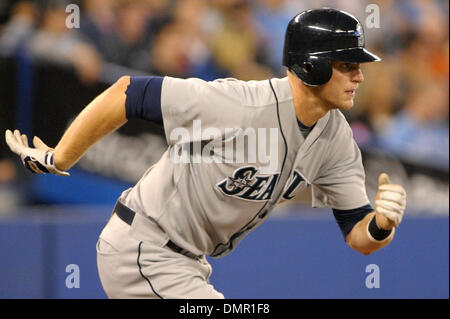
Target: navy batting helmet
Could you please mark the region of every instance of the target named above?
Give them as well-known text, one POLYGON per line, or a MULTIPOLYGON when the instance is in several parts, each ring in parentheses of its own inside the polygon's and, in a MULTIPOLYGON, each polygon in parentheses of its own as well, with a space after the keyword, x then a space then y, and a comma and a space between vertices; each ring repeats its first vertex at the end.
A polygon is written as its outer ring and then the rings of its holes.
POLYGON ((365 49, 364 31, 360 22, 353 16, 343 11, 329 8, 322 8, 305 11, 297 15, 289 22, 285 35, 283 58, 282 64, 287 67, 292 71, 307 85, 316 86, 325 84, 331 77, 332 73, 331 60, 355 63, 361 63, 379 61, 382 59, 365 49))

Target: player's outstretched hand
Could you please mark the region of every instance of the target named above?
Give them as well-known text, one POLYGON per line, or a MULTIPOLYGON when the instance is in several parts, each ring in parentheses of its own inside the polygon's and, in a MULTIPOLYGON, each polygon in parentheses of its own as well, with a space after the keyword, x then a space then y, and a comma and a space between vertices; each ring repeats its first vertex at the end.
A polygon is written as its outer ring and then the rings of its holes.
POLYGON ((378 179, 378 191, 375 202, 375 209, 377 216, 377 222, 378 226, 384 229, 391 229, 398 226, 401 222, 406 206, 406 190, 400 185, 390 183, 389 176, 385 173, 381 173, 378 179))
POLYGON ((19 130, 15 130, 14 133, 10 130, 5 130, 5 139, 11 151, 19 155, 25 167, 33 173, 50 173, 63 176, 67 176, 71 175, 67 172, 58 170, 54 163, 54 150, 48 146, 37 137, 34 137, 33 142, 34 148, 29 147, 28 143, 28 139, 25 134, 21 134, 19 130))

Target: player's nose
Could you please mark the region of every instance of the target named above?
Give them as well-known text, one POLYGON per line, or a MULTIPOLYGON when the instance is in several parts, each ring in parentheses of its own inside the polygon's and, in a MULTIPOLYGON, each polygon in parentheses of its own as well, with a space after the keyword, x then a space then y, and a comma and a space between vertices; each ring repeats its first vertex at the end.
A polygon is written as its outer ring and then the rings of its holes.
POLYGON ((352 75, 352 80, 353 82, 362 83, 364 80, 364 78, 362 70, 359 68, 357 69, 356 69, 352 75))

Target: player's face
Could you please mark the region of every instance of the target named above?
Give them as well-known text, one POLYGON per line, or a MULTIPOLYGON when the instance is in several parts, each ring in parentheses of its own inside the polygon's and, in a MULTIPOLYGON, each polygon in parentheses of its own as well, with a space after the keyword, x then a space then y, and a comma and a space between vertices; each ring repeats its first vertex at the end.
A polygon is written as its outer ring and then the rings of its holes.
POLYGON ((364 81, 364 77, 360 68, 360 64, 354 63, 349 63, 336 61, 332 61, 333 72, 330 80, 324 85, 320 87, 319 97, 331 108, 329 109, 337 108, 345 110, 351 108, 353 105, 356 92, 360 83, 364 81))

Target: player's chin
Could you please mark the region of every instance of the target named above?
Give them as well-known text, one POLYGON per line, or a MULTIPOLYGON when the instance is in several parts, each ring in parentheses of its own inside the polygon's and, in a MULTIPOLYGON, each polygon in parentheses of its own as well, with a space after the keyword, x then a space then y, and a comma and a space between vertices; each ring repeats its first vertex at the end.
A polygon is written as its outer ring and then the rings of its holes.
POLYGON ((352 108, 354 106, 354 102, 353 98, 346 98, 348 99, 343 99, 339 104, 340 107, 339 108, 343 110, 347 110, 352 108))

